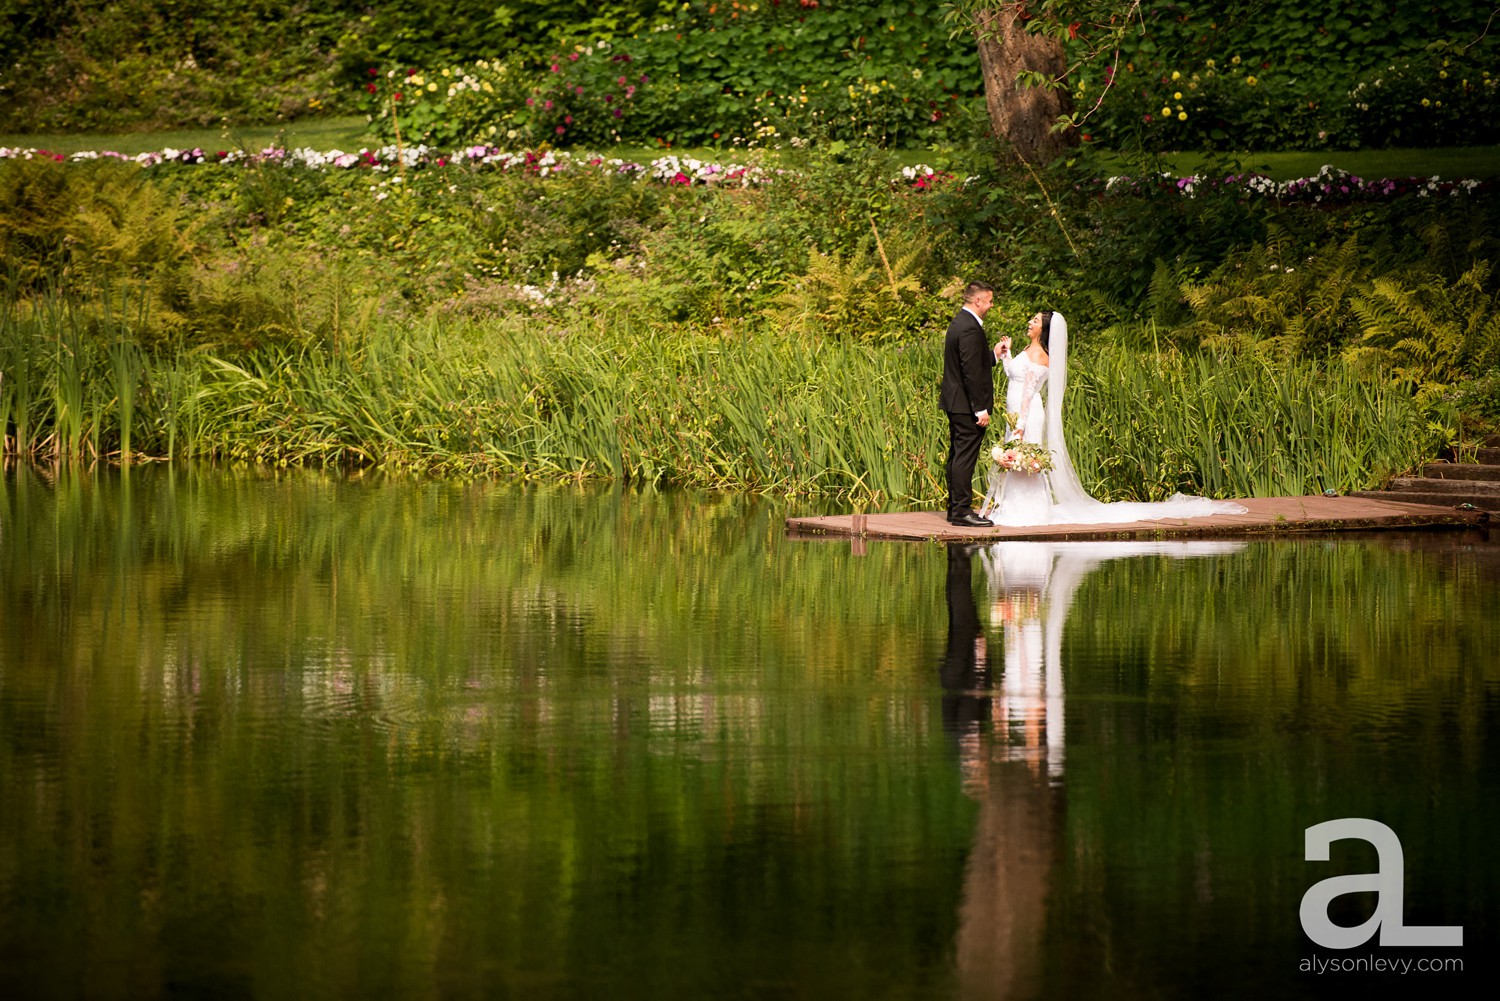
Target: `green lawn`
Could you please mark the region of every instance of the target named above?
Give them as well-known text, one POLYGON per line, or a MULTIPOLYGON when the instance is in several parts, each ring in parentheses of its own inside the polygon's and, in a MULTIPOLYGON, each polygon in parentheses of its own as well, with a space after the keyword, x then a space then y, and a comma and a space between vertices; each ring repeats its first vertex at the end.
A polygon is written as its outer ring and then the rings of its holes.
POLYGON ((362 115, 334 118, 312 118, 279 125, 243 126, 118 134, 84 133, 61 135, 0 134, 0 146, 46 149, 63 153, 94 150, 133 154, 166 148, 189 149, 200 147, 206 150, 259 149, 271 144, 326 149, 356 150, 372 142, 365 134, 366 122, 362 115))
MULTIPOLYGON (((1279 180, 1287 180, 1314 175, 1325 164, 1331 164, 1365 178, 1423 176, 1437 175, 1444 179, 1500 177, 1500 146, 1426 149, 1400 149, 1310 152, 1238 153, 1242 166, 1279 180)), ((1179 174, 1193 174, 1203 159, 1198 153, 1169 154, 1166 159, 1179 174)))
MULTIPOLYGON (((21 135, 0 133, 0 146, 33 147, 64 153, 88 150, 107 150, 130 154, 167 148, 216 150, 241 148, 258 149, 272 144, 352 151, 373 144, 362 115, 335 118, 307 119, 287 124, 122 134, 21 135)), ((1500 177, 1500 146, 1430 149, 1402 149, 1325 152, 1239 153, 1240 166, 1283 180, 1314 175, 1323 164, 1331 164, 1367 178, 1439 175, 1443 179, 1500 177)), ((743 159, 747 154, 742 150, 695 147, 669 149, 622 145, 606 151, 611 155, 642 162, 669 153, 709 160, 743 159)), ((1181 175, 1195 173, 1204 159, 1199 153, 1165 154, 1168 167, 1181 175)), ((896 151, 903 163, 933 162, 943 158, 941 152, 917 149, 896 151)), ((1124 163, 1102 154, 1101 161, 1112 172, 1129 172, 1124 163)))

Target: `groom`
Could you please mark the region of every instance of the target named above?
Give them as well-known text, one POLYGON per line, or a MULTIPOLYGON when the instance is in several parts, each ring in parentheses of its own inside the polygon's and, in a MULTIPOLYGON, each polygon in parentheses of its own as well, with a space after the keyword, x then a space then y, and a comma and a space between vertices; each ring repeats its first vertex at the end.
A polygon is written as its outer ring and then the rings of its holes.
POLYGON ((950 446, 946 469, 948 492, 947 519, 950 524, 966 527, 990 527, 993 523, 972 510, 972 480, 994 399, 992 372, 997 357, 989 348, 982 321, 993 301, 993 287, 983 282, 971 281, 964 290, 964 305, 947 328, 944 349, 944 366, 940 403, 949 420, 950 446))

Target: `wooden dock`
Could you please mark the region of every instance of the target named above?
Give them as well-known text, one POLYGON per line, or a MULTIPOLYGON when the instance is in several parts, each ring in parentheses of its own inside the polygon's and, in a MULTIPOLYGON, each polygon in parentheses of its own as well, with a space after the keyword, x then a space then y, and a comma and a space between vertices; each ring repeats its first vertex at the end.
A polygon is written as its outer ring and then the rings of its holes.
POLYGON ((1488 511, 1356 497, 1304 496, 1243 499, 1236 501, 1248 509, 1247 514, 1168 519, 1114 524, 1049 525, 1020 528, 994 527, 981 530, 950 525, 941 511, 846 514, 786 518, 788 537, 798 539, 835 538, 980 542, 1011 539, 1046 540, 1108 540, 1176 538, 1218 538, 1349 531, 1466 528, 1486 527, 1490 516, 1488 511))

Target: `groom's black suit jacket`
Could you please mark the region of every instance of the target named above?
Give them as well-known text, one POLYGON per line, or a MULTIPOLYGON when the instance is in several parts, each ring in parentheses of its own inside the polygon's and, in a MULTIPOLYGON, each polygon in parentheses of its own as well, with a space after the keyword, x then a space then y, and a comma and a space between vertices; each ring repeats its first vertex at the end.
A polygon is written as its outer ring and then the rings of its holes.
POLYGON ((994 402, 992 370, 996 363, 983 328, 977 318, 966 309, 960 309, 950 324, 945 337, 943 375, 940 400, 942 409, 951 413, 976 414, 981 411, 992 411, 994 402))

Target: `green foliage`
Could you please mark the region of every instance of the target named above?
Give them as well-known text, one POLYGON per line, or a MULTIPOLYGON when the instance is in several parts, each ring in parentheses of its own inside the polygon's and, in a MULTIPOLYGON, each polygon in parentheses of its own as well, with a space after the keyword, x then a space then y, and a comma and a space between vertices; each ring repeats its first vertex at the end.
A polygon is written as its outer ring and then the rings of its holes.
MULTIPOLYGON (((1486 74, 1500 75, 1500 49, 1484 35, 1490 11, 1482 5, 1435 6, 1414 0, 1383 8, 1380 18, 1371 18, 1365 5, 1347 2, 1315 8, 1288 0, 1245 0, 1229 3, 1143 3, 1138 24, 1119 35, 1118 65, 1110 51, 1081 65, 1071 79, 1076 104, 1090 108, 1108 88, 1108 97, 1084 130, 1107 143, 1138 141, 1153 149, 1334 149, 1394 145, 1473 144, 1495 142, 1496 96, 1486 74)), ((1071 46, 1078 55, 1089 47, 1089 32, 1071 46)))
POLYGON ((8 162, 0 172, 0 258, 12 289, 27 293, 56 283, 102 281, 112 277, 168 273, 185 265, 190 255, 192 227, 174 201, 161 188, 148 182, 136 166, 107 164, 80 171, 46 158, 8 162))
POLYGON ((352 6, 332 0, 288 10, 279 0, 232 0, 228 3, 182 0, 164 4, 150 0, 65 0, 43 15, 24 11, 35 4, 7 0, 1 8, 9 31, 0 33, 0 112, 12 129, 30 131, 210 124, 222 121, 280 121, 347 109, 352 103, 348 81, 339 77, 333 58, 341 23, 352 14, 352 6))
POLYGON ((1185 330, 1212 345, 1227 340, 1236 346, 1251 348, 1272 357, 1324 357, 1336 353, 1358 336, 1358 319, 1351 307, 1354 294, 1369 279, 1369 265, 1361 256, 1356 235, 1330 244, 1305 259, 1282 231, 1273 231, 1268 242, 1232 256, 1203 284, 1183 283, 1182 294, 1197 322, 1185 330))
POLYGON ((485 58, 455 65, 391 66, 387 61, 371 64, 362 83, 373 124, 383 138, 393 139, 397 116, 408 140, 447 145, 479 141, 521 144, 606 145, 621 141, 666 146, 689 144, 766 145, 790 140, 857 141, 909 146, 955 138, 969 129, 959 109, 981 87, 971 50, 945 43, 944 33, 915 2, 852 3, 814 8, 768 3, 738 7, 700 2, 675 7, 639 30, 561 44, 533 64, 512 58, 502 50, 480 51, 485 58))
POLYGON ((1437 393, 1463 380, 1466 374, 1500 369, 1500 292, 1492 278, 1490 261, 1481 261, 1450 285, 1435 273, 1377 277, 1351 305, 1364 331, 1350 353, 1355 362, 1376 367, 1382 374, 1415 384, 1426 394, 1437 393))

